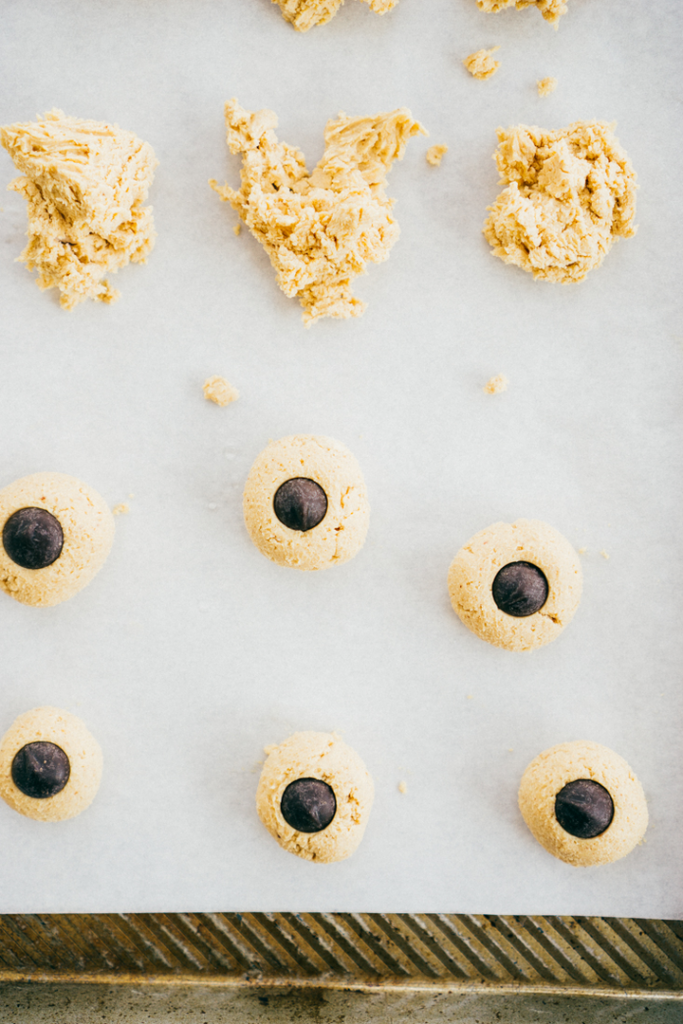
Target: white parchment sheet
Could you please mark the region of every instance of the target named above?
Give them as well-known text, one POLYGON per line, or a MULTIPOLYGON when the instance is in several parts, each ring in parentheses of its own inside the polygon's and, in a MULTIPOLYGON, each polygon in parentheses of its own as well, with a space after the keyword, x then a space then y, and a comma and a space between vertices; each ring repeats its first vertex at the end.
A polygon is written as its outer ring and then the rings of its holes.
POLYGON ((384 18, 349 0, 331 24, 300 36, 268 0, 4 0, 0 12, 0 123, 23 121, 56 106, 75 116, 113 121, 150 142, 160 161, 151 195, 159 239, 146 267, 131 265, 114 278, 122 299, 110 308, 90 302, 68 314, 16 259, 24 244, 25 203, 4 188, 16 171, 0 150, 0 438, 0 487, 36 470, 62 471, 87 481, 113 505, 128 500, 109 561, 86 591, 53 610, 24 607, 0 593, 0 731, 27 709, 48 703, 80 715, 103 746, 106 769, 97 801, 76 820, 42 825, 0 805, 1 912, 286 910, 536 913, 679 917, 683 914, 682 769, 683 637, 681 225, 680 0, 572 0, 557 33, 533 10, 485 16, 471 0, 403 0, 384 18), (388 261, 370 268, 355 290, 369 305, 363 318, 303 327, 298 303, 280 293, 264 252, 207 184, 209 178, 239 182, 239 162, 225 147, 223 102, 234 95, 248 108, 272 107, 280 117, 280 138, 302 147, 312 167, 322 153, 324 125, 341 110, 359 116, 406 105, 431 133, 413 140, 388 180, 402 234, 388 261), (548 285, 492 257, 480 229, 497 187, 495 128, 522 122, 555 129, 578 119, 612 120, 639 176, 638 235, 616 245, 602 266, 577 286, 548 285), (242 522, 240 493, 251 463, 270 438, 305 432, 331 435, 349 445, 365 472, 373 512, 367 544, 354 561, 325 573, 302 573, 274 565, 252 547, 242 522), (585 595, 575 619, 556 642, 528 656, 495 649, 468 632, 450 609, 445 580, 452 556, 472 534, 498 520, 543 518, 584 551, 585 595), (517 811, 516 794, 523 768, 544 748, 571 739, 594 739, 623 754, 644 784, 652 819, 646 841, 622 862, 579 870, 555 860, 534 841, 517 811), (352 859, 326 867, 283 852, 256 818, 254 798, 264 747, 303 729, 337 730, 362 755, 376 783, 376 802, 363 843, 352 859), (471 79, 460 62, 470 51, 498 44, 501 69, 489 82, 471 79), (225 374, 243 396, 225 410, 204 401, 200 385, 211 374, 225 374), (450 146, 440 169, 427 166, 424 152, 434 142, 450 146), (510 379, 508 392, 491 397, 481 387, 500 371, 510 379), (557 76, 557 92, 539 99, 536 80, 557 76))

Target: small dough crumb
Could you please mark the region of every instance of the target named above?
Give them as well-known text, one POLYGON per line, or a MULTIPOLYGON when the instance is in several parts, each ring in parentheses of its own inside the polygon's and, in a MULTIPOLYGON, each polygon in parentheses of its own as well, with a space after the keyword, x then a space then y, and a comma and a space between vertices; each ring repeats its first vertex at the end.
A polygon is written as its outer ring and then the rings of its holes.
POLYGON ((566 284, 583 280, 590 270, 599 266, 617 239, 635 235, 636 175, 627 156, 613 133, 614 125, 598 122, 575 122, 564 129, 545 131, 535 126, 520 125, 498 130, 499 146, 494 156, 504 188, 492 205, 483 230, 497 257, 533 274, 534 278, 566 284))
POLYGON ((491 378, 485 385, 483 390, 488 394, 497 394, 507 390, 508 384, 508 378, 502 373, 491 378))
POLYGON ((605 560, 609 560, 610 557, 608 553, 603 549, 600 553, 605 560))
POLYGON ((233 231, 236 236, 239 236, 241 232, 241 222, 233 226, 233 231))
POLYGON ((123 502, 116 505, 112 510, 112 515, 128 514, 130 510, 129 504, 123 502))
POLYGON ((408 788, 407 783, 405 780, 401 780, 398 785, 398 789, 401 794, 405 794, 406 793, 408 788))
POLYGON ((551 77, 547 77, 537 81, 537 85, 538 95, 542 97, 550 95, 557 87, 558 82, 557 78, 551 77))
POLYGON ((42 289, 59 288, 61 306, 69 310, 88 298, 107 303, 117 300, 119 292, 111 288, 104 276, 132 262, 145 263, 155 241, 151 207, 144 206, 157 162, 151 147, 133 134, 113 124, 68 117, 60 110, 52 109, 39 122, 15 124, 0 128, 0 141, 23 176, 13 180, 8 188, 23 195, 28 202, 28 244, 18 259, 30 270, 38 269, 37 285, 42 289))
MULTIPOLYGON (((283 17, 295 27, 300 32, 308 31, 312 27, 324 25, 332 19, 345 0, 272 0, 280 6, 283 17)), ((392 9, 399 0, 364 0, 375 13, 384 14, 392 9)))
POLYGON ((429 148, 426 153, 426 161, 432 166, 439 166, 444 156, 448 151, 448 146, 443 144, 436 144, 429 148))
POLYGON ((223 407, 239 398, 239 392, 224 378, 218 375, 214 375, 206 380, 203 386, 203 391, 205 399, 223 407))
POLYGON ((365 271, 367 263, 385 261, 400 231, 391 213, 393 203, 385 194, 386 176, 394 161, 402 158, 408 139, 418 133, 428 134, 406 108, 372 116, 351 118, 341 113, 338 119, 327 123, 324 156, 310 175, 301 151, 276 139, 277 116, 271 110, 246 111, 233 99, 226 103, 227 142, 231 152, 243 154, 242 182, 239 191, 210 180, 210 184, 223 200, 229 202, 266 251, 275 270, 279 286, 288 297, 296 296, 303 308, 306 327, 323 317, 347 318, 362 315, 366 305, 352 295, 351 279, 365 271))
POLYGON ((566 13, 567 7, 567 0, 477 0, 478 8, 488 13, 496 13, 513 6, 518 10, 535 5, 544 18, 557 29, 560 16, 566 13))
POLYGON ((463 60, 463 64, 472 76, 478 79, 488 79, 497 71, 500 65, 499 61, 494 60, 492 54, 498 50, 501 46, 496 46, 490 49, 481 49, 471 54, 463 60))
POLYGON ((581 547, 578 549, 578 553, 580 554, 584 554, 587 552, 587 548, 585 547, 581 547))

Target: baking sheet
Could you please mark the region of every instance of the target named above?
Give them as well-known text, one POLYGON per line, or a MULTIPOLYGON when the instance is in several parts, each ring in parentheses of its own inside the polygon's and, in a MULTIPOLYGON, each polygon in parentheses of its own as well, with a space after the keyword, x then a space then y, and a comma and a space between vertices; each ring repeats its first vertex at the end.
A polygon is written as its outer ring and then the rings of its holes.
MULTIPOLYGON (((85 480, 112 504, 128 501, 108 563, 85 592, 55 609, 26 608, 0 595, 3 660, 0 729, 30 707, 49 703, 81 715, 104 748, 106 774, 90 810, 71 822, 41 825, 0 806, 2 912, 241 910, 420 911, 680 917, 683 909, 680 845, 682 695, 681 384, 683 357, 679 302, 680 6, 676 1, 572 0, 556 34, 533 10, 486 17, 471 0, 404 0, 385 18, 350 0, 330 25, 299 36, 267 0, 5 0, 0 13, 0 123, 22 122, 55 105, 76 116, 115 121, 151 143, 160 161, 151 195, 159 238, 147 267, 130 266, 114 277, 122 299, 111 307, 90 303, 66 314, 15 259, 24 245, 25 209, 19 195, 6 193, 0 212, 2 332, 0 485, 40 469, 66 472, 85 480), (282 139, 302 147, 311 167, 322 153, 324 124, 340 110, 361 115, 406 104, 432 134, 413 140, 388 180, 402 234, 387 263, 371 267, 355 290, 369 305, 363 318, 303 328, 298 304, 280 294, 266 256, 206 183, 210 177, 237 183, 240 163, 225 147, 222 102, 234 95, 248 108, 275 108, 282 139), (522 122, 553 128, 592 117, 612 122, 639 175, 638 235, 615 246, 603 265, 578 286, 545 285, 491 257, 480 227, 497 190, 495 127, 522 122), (366 548, 350 563, 325 573, 300 573, 271 564, 250 544, 241 519, 241 490, 250 464, 269 439, 297 432, 325 433, 348 444, 364 469, 373 510, 366 548), (585 593, 577 617, 556 642, 528 656, 495 649, 470 634, 449 609, 445 575, 454 553, 472 534, 496 520, 544 518, 584 552, 585 593), (585 737, 621 752, 642 780, 652 816, 646 842, 622 862, 577 870, 550 857, 530 836, 515 806, 518 781, 529 760, 549 745, 585 737), (376 804, 362 846, 349 861, 320 867, 285 854, 261 827, 253 805, 263 747, 302 729, 335 729, 362 754, 376 782, 376 804), (468 77, 460 60, 475 49, 498 44, 501 70, 486 83, 468 77), (212 373, 224 374, 243 395, 225 410, 204 402, 200 384, 212 373), (426 166, 425 148, 441 141, 451 147, 440 169, 426 166), (499 371, 511 380, 506 394, 487 397, 481 386, 499 371), (535 81, 550 74, 560 81, 552 97, 538 98, 535 81)), ((0 185, 16 175, 9 157, 0 151, 0 185)))

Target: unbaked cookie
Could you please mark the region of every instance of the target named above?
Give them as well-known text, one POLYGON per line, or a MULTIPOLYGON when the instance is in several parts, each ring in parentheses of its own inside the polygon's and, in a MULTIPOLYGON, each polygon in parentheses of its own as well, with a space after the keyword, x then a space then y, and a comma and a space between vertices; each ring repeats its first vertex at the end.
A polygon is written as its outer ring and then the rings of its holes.
POLYGON ((114 124, 69 117, 55 108, 36 122, 15 124, 0 128, 0 141, 23 176, 14 180, 9 187, 25 196, 28 206, 29 242, 19 259, 39 274, 37 282, 41 289, 59 288, 62 308, 69 309, 88 298, 110 303, 120 296, 104 277, 131 261, 144 263, 155 242, 151 207, 144 206, 157 162, 150 145, 114 124))
POLYGON ((480 9, 488 13, 497 13, 507 8, 514 7, 519 10, 528 7, 536 7, 545 19, 557 29, 560 16, 566 13, 567 7, 567 0, 477 0, 477 4, 480 9))
POLYGON ((65 711, 51 707, 41 707, 29 711, 17 718, 0 742, 0 795, 10 807, 24 815, 38 820, 55 821, 71 818, 79 814, 92 802, 99 788, 102 771, 102 753, 99 745, 79 718, 65 711))
POLYGON ((451 564, 448 577, 448 587, 453 608, 466 626, 483 639, 494 645, 517 651, 531 650, 555 639, 572 618, 578 606, 582 588, 582 573, 577 554, 567 540, 552 527, 541 521, 521 519, 512 524, 499 522, 478 533, 462 547, 451 564))
POLYGON ((257 810, 262 822, 283 848, 307 860, 328 863, 345 859, 355 851, 364 834, 374 797, 373 782, 363 762, 356 752, 332 732, 298 732, 279 745, 266 748, 267 758, 260 777, 256 798, 257 810))
POLYGON ((405 107, 375 116, 350 118, 343 114, 326 125, 324 156, 310 175, 301 150, 278 141, 275 131, 278 117, 270 110, 246 111, 233 98, 224 105, 229 151, 243 154, 242 185, 238 190, 209 181, 222 200, 229 202, 266 251, 275 270, 279 286, 288 297, 296 296, 304 309, 303 320, 307 327, 322 317, 347 318, 362 315, 366 305, 352 295, 352 279, 365 272, 368 263, 385 261, 400 231, 392 215, 393 201, 385 195, 386 177, 394 161, 402 158, 408 139, 424 130, 405 107))
POLYGON ((618 237, 631 237, 635 232, 636 175, 626 154, 619 144, 610 125, 599 122, 575 122, 564 129, 549 131, 523 125, 498 130, 499 146, 494 156, 504 188, 491 207, 483 231, 496 256, 533 274, 534 278, 563 283, 578 282, 600 264, 618 237))
POLYGON ((519 807, 526 823, 537 841, 554 856, 575 866, 597 865, 614 861, 626 855, 643 839, 648 823, 648 810, 641 785, 624 759, 611 750, 595 742, 577 741, 560 744, 541 753, 527 768, 522 778, 519 791, 519 807))
MULTIPOLYGON (((337 12, 345 0, 272 0, 278 4, 285 19, 289 22, 299 31, 304 32, 312 27, 326 24, 337 12)), ((375 13, 382 14, 387 13, 395 6, 398 0, 364 0, 375 13)))
POLYGON ((101 496, 81 481, 60 473, 38 473, 19 479, 0 491, 0 588, 21 603, 44 607, 55 605, 71 597, 89 583, 104 563, 112 545, 115 527, 112 514, 101 496))
POLYGON ((246 527, 252 540, 262 553, 277 563, 305 570, 318 570, 347 561, 359 551, 365 540, 369 519, 369 506, 361 470, 351 452, 341 443, 326 437, 304 435, 287 437, 270 443, 254 462, 245 485, 243 503, 246 527))

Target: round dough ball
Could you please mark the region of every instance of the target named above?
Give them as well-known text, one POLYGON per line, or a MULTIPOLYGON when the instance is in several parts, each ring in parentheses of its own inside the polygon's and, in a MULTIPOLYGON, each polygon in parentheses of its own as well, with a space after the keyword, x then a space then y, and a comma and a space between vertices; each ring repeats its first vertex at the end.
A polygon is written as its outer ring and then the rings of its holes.
POLYGON ((279 745, 266 748, 267 758, 260 777, 256 799, 257 811, 262 822, 283 848, 307 860, 328 863, 345 859, 355 851, 364 834, 374 797, 373 782, 363 762, 355 751, 333 733, 307 731, 294 734, 279 745), (284 818, 281 808, 282 795, 289 785, 299 779, 316 779, 325 783, 333 790, 336 801, 336 813, 328 826, 319 832, 296 831, 284 818))
POLYGON ((572 618, 578 606, 582 589, 582 572, 577 554, 567 540, 552 527, 541 521, 520 519, 511 524, 499 522, 479 532, 459 550, 449 569, 448 588, 453 608, 464 624, 481 638, 496 646, 518 651, 526 651, 547 644, 556 638, 572 618), (504 566, 518 562, 527 562, 541 570, 548 584, 548 596, 542 607, 531 615, 520 618, 502 611, 494 600, 492 590, 494 579, 504 566))
POLYGON ((17 718, 0 742, 0 795, 10 807, 24 815, 42 821, 64 820, 80 814, 94 799, 100 784, 103 760, 100 746, 79 718, 65 711, 50 706, 31 710, 17 718), (37 742, 56 744, 66 755, 69 763, 69 776, 65 786, 53 796, 38 798, 26 795, 15 783, 12 774, 13 761, 18 752, 28 744, 37 742))
POLYGON ((22 567, 12 559, 0 541, 0 588, 21 603, 43 607, 52 606, 70 598, 89 583, 104 563, 112 545, 115 529, 113 516, 103 498, 87 485, 68 475, 57 473, 38 473, 19 479, 0 491, 0 538, 9 518, 20 509, 29 508, 45 509, 59 521, 63 534, 63 546, 56 560, 44 568, 35 569, 22 567))
POLYGON ((262 553, 277 563, 304 570, 318 570, 347 561, 357 553, 364 543, 368 527, 369 509, 364 480, 355 458, 343 444, 327 437, 301 435, 287 437, 271 443, 257 458, 249 474, 244 491, 244 516, 247 529, 252 540, 262 553), (274 497, 283 483, 296 478, 312 480, 322 488, 327 498, 327 511, 318 525, 305 531, 288 528, 277 516, 274 509, 274 497))
POLYGON ((518 799, 520 810, 529 829, 540 844, 557 858, 575 866, 599 865, 617 860, 629 853, 643 839, 648 823, 648 810, 642 787, 626 761, 610 749, 591 741, 576 741, 559 744, 539 754, 526 769, 521 780, 518 799), (555 801, 558 793, 569 783, 579 779, 595 781, 605 788, 611 797, 614 809, 612 820, 606 830, 594 838, 578 838, 563 829, 555 816, 555 801))

